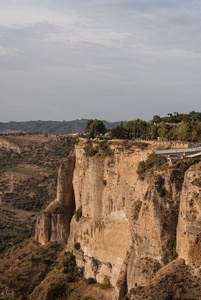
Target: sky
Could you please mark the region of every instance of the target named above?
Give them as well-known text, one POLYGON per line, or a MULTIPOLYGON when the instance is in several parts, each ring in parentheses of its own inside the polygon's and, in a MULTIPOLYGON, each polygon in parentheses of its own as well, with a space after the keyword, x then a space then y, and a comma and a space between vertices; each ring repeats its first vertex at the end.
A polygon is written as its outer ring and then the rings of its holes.
POLYGON ((0 86, 1 90, 0 105, 0 122, 16 121, 45 120, 67 121, 84 118, 98 119, 112 121, 142 119, 148 121, 155 115, 163 116, 172 112, 187 113, 191 111, 201 111, 201 17, 201 0, 195 0, 48 0, 0 0, 0 86))

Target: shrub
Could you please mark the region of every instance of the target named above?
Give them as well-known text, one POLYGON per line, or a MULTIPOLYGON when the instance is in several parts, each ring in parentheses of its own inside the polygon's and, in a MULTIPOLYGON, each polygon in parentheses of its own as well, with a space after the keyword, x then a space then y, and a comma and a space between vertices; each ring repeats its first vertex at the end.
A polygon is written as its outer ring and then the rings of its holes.
POLYGON ((80 248, 80 243, 78 242, 74 244, 74 248, 77 250, 81 249, 80 248))
POLYGON ((185 172, 190 166, 195 164, 199 162, 199 160, 195 158, 190 158, 190 159, 179 161, 176 162, 176 167, 180 169, 185 172))
POLYGON ((70 271, 75 271, 76 269, 76 264, 75 257, 72 252, 68 251, 69 252, 65 252, 62 258, 62 263, 63 267, 67 267, 70 271))
POLYGON ((91 141, 88 141, 86 146, 84 147, 85 155, 89 157, 91 157, 95 155, 98 151, 98 149, 93 147, 93 145, 91 141))
POLYGON ((102 289, 106 289, 110 288, 110 282, 108 276, 105 276, 103 281, 101 285, 100 283, 100 288, 102 289))
POLYGON ((160 187, 157 189, 159 196, 163 198, 165 195, 165 189, 162 187, 160 187))
POLYGON ((137 220, 139 215, 140 210, 142 205, 142 202, 140 201, 138 201, 135 206, 134 215, 134 219, 137 220))
POLYGON ((100 142, 100 147, 103 151, 103 157, 110 156, 112 155, 112 152, 109 146, 109 144, 107 140, 103 140, 105 141, 100 142))
POLYGON ((107 181, 105 180, 103 180, 103 185, 106 186, 107 185, 107 181))
POLYGON ((96 281, 94 278, 90 277, 85 280, 85 281, 87 285, 93 284, 97 282, 96 281))
POLYGON ((82 216, 82 207, 81 205, 75 213, 75 217, 77 222, 79 221, 82 216))
POLYGON ((176 248, 176 239, 170 243, 168 247, 168 251, 169 249, 168 254, 169 262, 171 262, 177 257, 176 248))
POLYGON ((147 157, 146 161, 141 161, 138 165, 137 173, 139 177, 140 180, 144 180, 145 176, 148 175, 152 174, 154 169, 159 169, 167 166, 167 159, 163 156, 156 155, 154 152, 147 157))
POLYGON ((55 214, 63 214, 63 208, 59 206, 54 206, 52 209, 52 213, 55 214))

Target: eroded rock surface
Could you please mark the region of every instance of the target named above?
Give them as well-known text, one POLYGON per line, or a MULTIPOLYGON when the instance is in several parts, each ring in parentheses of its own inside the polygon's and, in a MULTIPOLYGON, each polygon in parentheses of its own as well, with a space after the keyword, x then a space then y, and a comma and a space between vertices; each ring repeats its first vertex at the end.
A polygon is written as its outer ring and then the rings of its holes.
POLYGON ((68 158, 61 166, 59 172, 58 187, 56 204, 64 208, 65 212, 62 216, 53 216, 51 205, 47 210, 47 214, 38 219, 37 235, 40 242, 44 243, 54 240, 67 242, 67 250, 73 251, 76 258, 77 265, 82 268, 86 278, 92 277, 101 283, 106 277, 115 288, 113 299, 119 299, 134 288, 149 284, 155 274, 166 266, 169 261, 169 245, 177 239, 177 251, 179 258, 187 264, 200 264, 201 260, 200 250, 201 242, 201 221, 200 188, 197 182, 201 175, 200 166, 192 167, 185 173, 171 166, 154 172, 151 176, 147 176, 144 181, 140 181, 136 172, 139 162, 146 159, 153 149, 171 147, 183 147, 186 145, 178 144, 173 145, 150 142, 146 148, 142 144, 129 141, 115 141, 109 142, 110 156, 104 155, 104 150, 97 141, 92 144, 99 152, 91 157, 87 157, 84 148, 88 146, 86 140, 80 140, 75 146, 75 153, 68 158), (82 206, 82 215, 79 219, 75 214, 72 218, 72 211, 80 208, 82 206), (159 188, 162 181, 163 187, 163 194, 159 188))

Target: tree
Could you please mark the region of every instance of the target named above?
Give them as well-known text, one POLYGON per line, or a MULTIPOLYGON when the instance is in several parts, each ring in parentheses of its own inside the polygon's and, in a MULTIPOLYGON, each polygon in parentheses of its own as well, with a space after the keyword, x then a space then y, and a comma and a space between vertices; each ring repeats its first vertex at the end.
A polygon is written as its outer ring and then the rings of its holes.
POLYGON ((168 130, 168 128, 166 124, 162 122, 159 124, 159 126, 158 133, 160 137, 165 138, 167 138, 168 130))
POLYGON ((130 134, 131 132, 133 136, 135 138, 145 138, 147 131, 147 123, 144 121, 140 119, 135 119, 137 120, 133 120, 128 122, 127 121, 126 128, 130 134))
POLYGON ((117 125, 116 127, 111 130, 111 138, 114 139, 114 138, 119 139, 127 139, 128 137, 128 132, 126 128, 125 128, 121 125, 117 125))
POLYGON ((189 140, 191 135, 190 132, 190 126, 188 122, 181 122, 183 123, 179 126, 177 134, 178 134, 178 139, 181 140, 189 140))
POLYGON ((102 121, 101 121, 97 119, 90 119, 86 122, 85 129, 85 133, 87 134, 87 138, 93 138, 98 135, 103 134, 107 131, 106 127, 105 126, 102 121))

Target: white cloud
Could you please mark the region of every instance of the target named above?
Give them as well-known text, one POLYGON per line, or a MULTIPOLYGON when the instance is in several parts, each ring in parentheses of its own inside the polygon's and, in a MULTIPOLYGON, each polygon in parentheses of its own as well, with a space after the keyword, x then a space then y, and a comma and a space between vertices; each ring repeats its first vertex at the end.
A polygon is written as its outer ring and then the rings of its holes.
MULTIPOLYGON (((66 0, 10 0, 0 1, 0 22, 1 36, 0 57, 1 65, 0 76, 2 101, 8 112, 15 101, 19 102, 18 121, 25 113, 27 119, 38 119, 37 111, 41 119, 47 118, 46 107, 50 107, 52 118, 50 114, 47 119, 70 119, 78 117, 97 117, 105 119, 126 119, 138 117, 149 119, 151 114, 162 113, 153 111, 159 106, 160 110, 179 111, 179 107, 187 108, 191 97, 190 104, 196 106, 199 102, 201 90, 199 79, 201 75, 201 42, 199 37, 201 29, 200 8, 199 2, 186 0, 169 0, 165 1, 157 0, 78 0, 74 1, 66 0), (27 108, 32 106, 36 104, 34 110, 27 108), (170 104, 176 107, 170 110, 170 104)), ((1 111, 3 120, 12 119, 1 111)), ((13 110, 12 120, 15 114, 13 110)))
POLYGON ((0 46, 0 58, 7 59, 18 56, 19 55, 19 51, 17 49, 13 48, 14 49, 2 46, 0 46))

